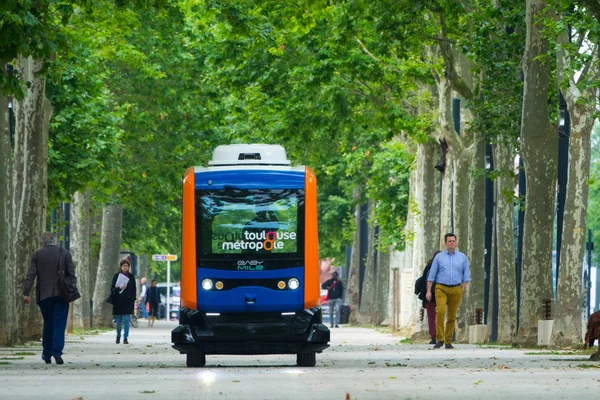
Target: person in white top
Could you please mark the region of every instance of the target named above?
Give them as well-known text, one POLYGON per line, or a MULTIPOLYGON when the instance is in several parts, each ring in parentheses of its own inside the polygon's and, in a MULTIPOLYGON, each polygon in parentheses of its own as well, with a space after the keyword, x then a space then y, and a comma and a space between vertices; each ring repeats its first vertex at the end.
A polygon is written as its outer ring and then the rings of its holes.
POLYGON ((146 277, 142 277, 140 281, 141 285, 141 293, 138 300, 139 300, 139 306, 142 311, 144 319, 148 319, 148 312, 146 307, 148 290, 148 286, 146 283, 147 279, 146 277))

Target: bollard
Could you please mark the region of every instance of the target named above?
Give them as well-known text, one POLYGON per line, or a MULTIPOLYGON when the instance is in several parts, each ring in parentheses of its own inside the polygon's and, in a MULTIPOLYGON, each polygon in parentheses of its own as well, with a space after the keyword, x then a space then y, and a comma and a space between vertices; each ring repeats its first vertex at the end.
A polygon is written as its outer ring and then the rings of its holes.
POLYGON ((479 308, 476 308, 474 314, 474 324, 477 325, 482 325, 483 323, 483 318, 484 314, 483 313, 483 309, 479 308))
POLYGON ((552 320, 552 299, 545 299, 543 300, 542 309, 542 319, 547 320, 552 320))
POLYGON ((484 310, 481 308, 477 308, 474 310, 473 319, 474 325, 468 326, 469 344, 479 343, 483 343, 489 341, 489 337, 490 333, 487 325, 484 325, 484 310))
POLYGON ((424 313, 425 309, 423 308, 421 308, 420 311, 419 322, 423 322, 424 318, 424 313))
POLYGON ((538 322, 537 343, 540 346, 547 346, 551 344, 551 336, 554 322, 552 312, 553 305, 552 307, 553 299, 543 299, 541 307, 541 316, 538 322))

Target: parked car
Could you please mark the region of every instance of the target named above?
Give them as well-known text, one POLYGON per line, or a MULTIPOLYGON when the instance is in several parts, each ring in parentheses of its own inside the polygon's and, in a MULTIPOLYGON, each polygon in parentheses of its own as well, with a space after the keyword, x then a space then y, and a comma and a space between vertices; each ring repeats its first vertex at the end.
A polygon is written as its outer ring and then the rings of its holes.
POLYGON ((328 300, 327 298, 328 294, 328 290, 326 289, 321 289, 320 292, 320 304, 322 305, 327 304, 328 300))
MULTIPOLYGON (((170 318, 172 320, 179 320, 180 300, 180 286, 176 283, 171 283, 170 288, 170 300, 169 304, 170 318)), ((167 283, 156 283, 159 290, 161 301, 159 308, 159 319, 166 319, 166 305, 167 283)))

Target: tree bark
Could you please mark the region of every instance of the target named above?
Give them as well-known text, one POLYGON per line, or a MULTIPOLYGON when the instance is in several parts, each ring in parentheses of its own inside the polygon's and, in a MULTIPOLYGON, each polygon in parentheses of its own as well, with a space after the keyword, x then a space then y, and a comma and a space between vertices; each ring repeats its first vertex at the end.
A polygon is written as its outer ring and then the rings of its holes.
POLYGON ((439 249, 440 227, 440 173, 435 168, 439 161, 439 145, 434 142, 430 142, 419 145, 417 152, 417 177, 419 192, 418 208, 420 217, 423 246, 422 266, 424 266, 424 262, 429 259, 434 252, 439 249))
MULTIPOLYGON (((598 74, 598 44, 588 65, 583 68, 584 72, 579 77, 577 82, 571 77, 568 68, 571 63, 570 54, 566 49, 570 41, 566 30, 558 37, 557 56, 557 70, 559 83, 566 77, 569 85, 562 89, 571 120, 571 132, 569 144, 568 175, 567 182, 562 243, 560 258, 560 270, 558 275, 557 290, 556 318, 553 337, 554 344, 561 346, 580 344, 582 335, 581 328, 582 307, 580 303, 582 266, 586 239, 586 215, 587 217, 591 152, 591 133, 595 119, 593 115, 596 107, 598 90, 596 85, 590 83, 598 74)), ((600 5, 596 5, 596 11, 600 10, 600 5)))
POLYGON ((498 287, 498 335, 497 342, 502 343, 511 343, 515 340, 517 319, 516 312, 516 281, 514 235, 514 202, 513 198, 515 189, 514 166, 514 158, 513 145, 500 143, 493 146, 495 170, 501 172, 495 181, 496 203, 495 212, 495 224, 497 243, 497 255, 498 263, 496 267, 498 271, 498 279, 496 283, 498 287))
POLYGON ((388 299, 391 295, 390 288, 391 271, 390 266, 390 251, 385 252, 378 250, 377 253, 377 274, 376 278, 377 286, 375 292, 375 304, 374 323, 378 325, 388 320, 388 310, 387 305, 388 299))
POLYGON ((355 207, 355 230, 347 285, 345 299, 346 303, 350 304, 352 308, 349 320, 350 323, 358 323, 360 310, 359 307, 359 300, 360 294, 359 290, 360 280, 360 242, 361 238, 360 225, 362 216, 361 215, 361 204, 357 201, 360 197, 360 188, 355 188, 353 194, 353 196, 357 203, 355 207))
POLYGON ((91 255, 91 217, 90 213, 91 197, 91 192, 87 190, 83 192, 77 192, 73 195, 72 202, 71 225, 71 252, 76 268, 76 273, 81 296, 79 300, 74 303, 73 316, 73 328, 81 330, 89 330, 91 325, 90 320, 90 295, 89 286, 91 255))
POLYGON ((553 298, 551 263, 555 194, 557 174, 557 140, 556 129, 550 125, 548 105, 549 81, 549 67, 540 56, 547 54, 550 44, 543 34, 540 19, 543 15, 546 4, 541 0, 526 0, 526 18, 527 28, 526 45, 522 63, 524 75, 523 106, 521 129, 521 155, 523 160, 527 185, 523 239, 523 249, 522 274, 518 342, 531 345, 537 343, 537 324, 540 317, 540 308, 544 300, 553 298))
MULTIPOLYGON (((474 314, 476 309, 484 309, 485 272, 484 265, 485 233, 485 177, 481 174, 467 174, 468 180, 466 194, 466 210, 457 199, 456 206, 458 215, 464 214, 467 219, 466 234, 461 234, 462 240, 460 245, 461 251, 466 254, 470 268, 471 280, 463 297, 457 321, 458 330, 457 335, 458 341, 468 342, 468 326, 474 324, 474 314)), ((485 168, 485 143, 481 140, 476 140, 472 146, 473 154, 469 154, 470 164, 466 167, 481 171, 485 168)))
POLYGON ((112 306, 104 301, 110 293, 111 287, 112 277, 119 269, 119 263, 122 228, 123 206, 119 204, 115 205, 108 205, 104 207, 103 214, 101 236, 101 244, 100 257, 94 293, 94 301, 93 316, 94 328, 111 326, 112 316, 112 306))
MULTIPOLYGON (((15 118, 15 142, 13 172, 14 189, 13 194, 13 250, 17 281, 17 294, 28 271, 31 254, 39 247, 39 237, 44 230, 45 214, 47 203, 47 159, 48 129, 51 110, 45 96, 45 77, 36 75, 43 67, 43 62, 30 58, 19 57, 17 67, 23 79, 30 84, 24 100, 14 102, 15 118)), ((39 339, 41 332, 41 316, 37 307, 25 307, 20 296, 16 296, 13 301, 21 318, 19 320, 19 340, 39 339)), ((35 305, 35 294, 32 300, 35 305)))
MULTIPOLYGON (((434 168, 439 162, 439 144, 434 141, 419 144, 416 151, 416 165, 415 172, 410 174, 411 202, 416 205, 417 211, 412 220, 412 243, 407 241, 407 246, 412 247, 412 281, 416 280, 422 273, 425 265, 434 252, 439 249, 440 213, 440 173, 434 168)), ((412 323, 418 327, 420 312, 422 304, 412 291, 403 294, 402 298, 411 297, 413 308, 410 314, 414 319, 412 323)), ((402 285, 403 291, 408 286, 402 285)))
MULTIPOLYGON (((13 241, 12 230, 13 211, 12 207, 13 185, 12 172, 13 166, 12 145, 10 140, 8 98, 0 93, 0 222, 0 346, 7 346, 13 344, 12 340, 16 337, 15 333, 17 329, 17 316, 13 301, 17 296, 15 282, 16 275, 11 245, 13 241)), ((0 73, 5 74, 5 62, 1 62, 0 67, 0 73)))
POLYGON ((586 219, 588 200, 591 152, 591 133, 594 121, 593 114, 594 103, 588 104, 580 104, 575 99, 567 102, 569 109, 572 123, 569 147, 569 161, 562 242, 560 261, 560 268, 557 286, 556 320, 554 328, 553 343, 562 346, 580 344, 582 335, 582 309, 581 305, 582 277, 582 261, 584 257, 586 237, 586 219))
MULTIPOLYGON (((152 280, 154 276, 152 272, 148 268, 148 256, 144 254, 141 254, 138 258, 138 264, 139 274, 140 278, 145 277, 146 277, 148 281, 152 280)), ((149 285, 150 281, 146 283, 149 285)))
POLYGON ((376 228, 373 221, 374 215, 374 201, 370 199, 368 201, 368 222, 369 226, 368 241, 368 248, 367 257, 362 285, 362 290, 360 298, 359 317, 360 324, 374 324, 375 308, 374 310, 375 302, 376 279, 377 275, 376 269, 377 251, 375 244, 375 234, 376 228))

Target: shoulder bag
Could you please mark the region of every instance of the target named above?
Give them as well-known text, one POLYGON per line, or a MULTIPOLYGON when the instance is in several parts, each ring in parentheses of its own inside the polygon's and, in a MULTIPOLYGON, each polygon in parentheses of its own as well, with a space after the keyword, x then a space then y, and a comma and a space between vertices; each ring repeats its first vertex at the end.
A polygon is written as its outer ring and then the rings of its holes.
POLYGON ((59 248, 58 253, 57 261, 58 277, 58 285, 60 297, 67 303, 73 302, 81 297, 76 284, 76 278, 73 276, 66 276, 64 266, 61 265, 60 260, 60 256, 61 248, 59 248))

